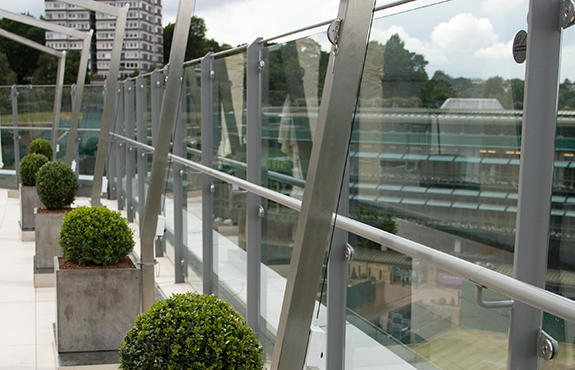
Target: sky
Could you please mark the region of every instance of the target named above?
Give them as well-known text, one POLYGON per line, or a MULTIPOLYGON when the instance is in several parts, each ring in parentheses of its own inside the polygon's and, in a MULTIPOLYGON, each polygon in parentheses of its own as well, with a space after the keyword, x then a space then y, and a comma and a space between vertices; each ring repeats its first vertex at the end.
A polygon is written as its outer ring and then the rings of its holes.
MULTIPOLYGON (((418 0, 413 3, 376 13, 370 38, 383 44, 392 34, 399 34, 408 50, 424 55, 429 63, 426 68, 428 75, 432 76, 435 71, 441 70, 453 77, 488 78, 497 75, 506 78, 524 78, 525 64, 516 64, 512 58, 512 41, 518 30, 527 29, 528 0, 418 0)), ((268 38, 337 17, 339 0, 296 0, 284 1, 262 0, 196 0, 194 14, 204 19, 207 26, 207 37, 233 46, 254 41, 258 37, 268 38)), ((571 61, 575 61, 575 30, 566 30, 563 39, 561 80, 568 78, 575 81, 575 69, 571 61)), ((28 12, 37 17, 44 13, 44 0, 0 0, 0 8, 14 12, 28 12)), ((175 21, 179 0, 162 0, 164 25, 175 21)), ((316 36, 325 51, 329 51, 329 45, 323 36, 316 36)), ((377 5, 383 5, 391 0, 378 0, 377 5)), ((323 28, 312 32, 322 32, 323 28)))

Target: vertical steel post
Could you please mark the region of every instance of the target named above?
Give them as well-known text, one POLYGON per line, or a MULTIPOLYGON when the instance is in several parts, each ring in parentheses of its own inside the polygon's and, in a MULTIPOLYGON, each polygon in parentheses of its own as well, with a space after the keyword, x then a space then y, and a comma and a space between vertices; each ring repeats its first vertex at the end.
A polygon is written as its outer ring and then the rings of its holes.
POLYGON ((106 85, 110 93, 106 94, 102 116, 102 121, 95 164, 93 185, 91 197, 93 206, 101 206, 100 198, 100 194, 106 161, 108 156, 110 127, 114 119, 115 95, 114 91, 116 91, 119 72, 119 69, 127 16, 129 5, 120 8, 116 21, 115 33, 108 77, 106 85))
MULTIPOLYGON (((93 34, 93 30, 90 30, 85 36, 83 42, 83 47, 80 59, 80 64, 76 84, 75 99, 73 106, 72 116, 70 122, 70 129, 68 133, 68 137, 67 148, 65 158, 66 163, 71 164, 77 154, 78 141, 77 140, 78 136, 77 132, 81 109, 81 104, 85 82, 87 66, 90 48, 90 42, 93 34)), ((99 188, 101 188, 101 184, 100 182, 99 188)))
POLYGON ((152 72, 151 79, 151 111, 152 133, 152 146, 156 147, 158 136, 158 131, 160 115, 160 107, 161 101, 160 96, 160 92, 163 87, 163 80, 160 71, 156 70, 152 72))
MULTIPOLYGON (((19 172, 20 152, 19 148, 20 144, 20 133, 18 129, 15 129, 13 135, 14 150, 15 168, 16 173, 15 176, 16 188, 19 189, 19 172)), ((18 127, 18 95, 17 86, 13 85, 11 88, 12 110, 13 123, 13 127, 16 128, 18 127)))
POLYGON ((289 271, 271 367, 272 370, 304 369, 308 338, 317 292, 317 284, 321 274, 325 251, 329 241, 332 217, 338 197, 339 187, 343 177, 343 172, 352 121, 367 45, 370 21, 375 3, 375 0, 341 0, 337 19, 342 19, 336 38, 335 52, 330 55, 308 172, 289 271))
MULTIPOLYGON (((137 140, 141 143, 147 144, 147 135, 145 113, 144 115, 147 100, 146 95, 147 88, 145 79, 140 74, 136 79, 136 109, 137 131, 137 140)), ((141 232, 143 224, 143 220, 145 200, 145 179, 147 175, 147 158, 144 150, 138 147, 137 154, 138 189, 138 220, 141 232)))
MULTIPOLYGON (((261 63, 262 38, 257 38, 247 49, 247 170, 247 181, 258 185, 262 185, 262 150, 261 133, 262 129, 261 112, 261 63)), ((247 235, 247 322, 258 337, 259 336, 260 306, 261 256, 261 243, 262 223, 260 210, 261 204, 261 197, 248 191, 246 201, 247 235)))
MULTIPOLYGON (((116 200, 116 188, 117 184, 116 167, 116 160, 117 152, 116 148, 117 144, 117 139, 113 137, 109 141, 108 146, 109 146, 107 162, 106 169, 108 181, 108 199, 112 200, 116 200)), ((109 94, 113 94, 116 98, 116 100, 119 100, 119 94, 115 91, 109 91, 105 86, 105 95, 109 94)), ((116 101, 116 104, 114 110, 117 111, 118 106, 119 102, 116 101)), ((94 189, 91 190, 94 191, 94 189)))
MULTIPOLYGON (((115 145, 116 155, 111 158, 111 160, 115 160, 116 164, 116 188, 117 206, 120 211, 124 209, 124 195, 123 191, 125 170, 125 143, 121 140, 117 138, 115 141, 115 145)), ((117 103, 116 112, 117 112, 114 129, 114 132, 119 135, 124 136, 124 106, 122 98, 122 89, 123 83, 120 83, 117 88, 117 103)))
MULTIPOLYGON (((555 146, 561 41, 560 8, 561 0, 530 0, 528 23, 527 56, 519 183, 517 219, 514 259, 514 278, 544 289, 545 285, 550 221, 550 215, 555 146)), ((512 310, 508 352, 508 369, 534 370, 538 368, 537 342, 542 319, 542 311, 516 301, 512 310)))
MULTIPOLYGON (((332 370, 343 370, 345 367, 345 342, 347 282, 347 261, 345 256, 346 252, 348 237, 348 232, 335 227, 331 250, 327 270, 327 323, 326 364, 326 368, 332 370)), ((348 158, 348 164, 345 171, 341 195, 340 194, 338 215, 347 216, 349 211, 349 177, 350 171, 348 158)))
POLYGON ((195 0, 180 0, 174 32, 172 48, 170 52, 170 65, 166 89, 162 101, 158 141, 154 152, 147 199, 145 207, 144 224, 141 237, 142 263, 142 303, 144 312, 155 302, 153 245, 158 215, 160 208, 162 191, 169 153, 172 130, 178 105, 181 87, 181 79, 183 75, 183 65, 186 49, 178 46, 187 44, 189 27, 195 0))
MULTIPOLYGON (((126 163, 126 202, 127 218, 129 222, 133 222, 135 217, 135 211, 133 199, 133 186, 132 182, 135 172, 135 167, 134 148, 130 143, 125 143, 126 163)), ((127 80, 124 85, 124 106, 125 128, 125 136, 131 139, 135 139, 134 126, 134 80, 127 80)))
POLYGON ((64 50, 61 57, 58 59, 57 75, 55 91, 54 108, 52 131, 51 134, 51 145, 53 149, 52 161, 56 161, 57 157, 57 150, 56 152, 61 111, 64 77, 66 58, 66 53, 64 50))
MULTIPOLYGON (((183 262, 183 181, 185 169, 180 163, 173 162, 173 183, 174 205, 174 251, 175 283, 184 283, 183 262)), ((175 127, 173 143, 173 154, 180 157, 185 157, 183 147, 185 138, 182 119, 182 113, 186 98, 185 89, 185 85, 183 82, 179 100, 180 102, 174 123, 175 127)), ((184 80, 182 75, 182 81, 184 80)))
MULTIPOLYGON (((214 60, 212 51, 210 52, 201 60, 201 133, 202 155, 202 164, 206 166, 213 167, 213 103, 213 78, 214 74, 212 65, 214 60)), ((214 186, 212 178, 206 174, 202 174, 202 272, 203 294, 212 294, 213 290, 213 193, 214 186)))

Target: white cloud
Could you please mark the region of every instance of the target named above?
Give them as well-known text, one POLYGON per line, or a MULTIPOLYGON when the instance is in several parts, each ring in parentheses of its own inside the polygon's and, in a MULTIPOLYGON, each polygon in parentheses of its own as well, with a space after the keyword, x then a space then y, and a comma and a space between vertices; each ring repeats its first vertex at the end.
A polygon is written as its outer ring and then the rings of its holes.
POLYGON ((277 1, 261 0, 244 0, 228 2, 218 7, 203 8, 198 4, 196 14, 205 20, 208 29, 207 36, 219 42, 223 42, 233 45, 252 42, 258 37, 268 38, 337 17, 339 0, 327 0, 313 3, 313 7, 308 0, 277 1))
POLYGON ((488 47, 480 49, 475 52, 473 56, 474 58, 495 59, 505 59, 512 55, 512 50, 513 40, 511 40, 506 43, 498 42, 488 47))
POLYGON ((385 29, 373 29, 371 39, 384 44, 394 34, 398 34, 405 43, 406 49, 423 55, 429 63, 426 69, 430 78, 436 70, 441 70, 455 77, 481 77, 485 78, 497 75, 506 76, 506 78, 517 77, 522 73, 512 60, 511 48, 512 40, 505 42, 501 41, 490 20, 467 13, 458 13, 447 21, 438 23, 429 34, 427 39, 418 34, 414 34, 399 26, 391 26, 385 29))
POLYGON ((494 31, 491 22, 485 18, 476 18, 473 14, 463 13, 455 16, 447 22, 440 22, 434 29, 431 35, 432 42, 440 48, 446 50, 451 50, 466 53, 477 50, 479 48, 487 47, 497 41, 498 37, 494 31))

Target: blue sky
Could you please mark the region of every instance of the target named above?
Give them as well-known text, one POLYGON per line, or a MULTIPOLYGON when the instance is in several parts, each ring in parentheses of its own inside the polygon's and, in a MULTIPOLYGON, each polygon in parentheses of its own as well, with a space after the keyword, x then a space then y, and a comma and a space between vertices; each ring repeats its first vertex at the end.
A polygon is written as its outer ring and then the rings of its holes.
MULTIPOLYGON (((420 7, 439 2, 430 0, 420 0, 390 11, 378 12, 372 31, 372 39, 383 43, 395 32, 404 40, 407 49, 424 55, 428 61, 427 72, 431 77, 436 70, 442 70, 454 77, 470 77, 487 78, 494 75, 499 75, 505 78, 523 78, 525 65, 518 65, 511 59, 511 42, 518 31, 527 28, 527 18, 528 0, 456 0, 404 13, 407 9, 420 7)), ((267 38, 333 18, 337 15, 339 0, 295 0, 287 1, 253 0, 196 0, 195 14, 205 19, 208 30, 208 37, 220 42, 236 45, 253 41, 257 36, 267 38)), ((563 71, 561 80, 567 77, 575 81, 575 69, 572 62, 575 58, 575 29, 564 31, 563 46, 563 71)), ((14 12, 29 12, 37 17, 44 13, 44 0, 27 0, 11 1, 3 0, 1 8, 14 12)), ((163 0, 163 22, 166 24, 175 20, 179 0, 163 0)), ((380 0, 376 5, 383 5, 390 0, 380 0)), ((330 45, 324 44, 326 50, 330 45)))

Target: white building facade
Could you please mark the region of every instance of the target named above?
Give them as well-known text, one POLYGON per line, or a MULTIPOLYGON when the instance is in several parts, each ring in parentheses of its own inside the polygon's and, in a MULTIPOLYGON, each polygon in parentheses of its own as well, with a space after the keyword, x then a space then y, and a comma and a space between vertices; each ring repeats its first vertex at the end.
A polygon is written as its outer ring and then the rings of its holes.
MULTIPOLYGON (((120 68, 120 77, 126 77, 137 71, 146 71, 154 66, 163 66, 163 43, 162 10, 161 0, 137 0, 131 1, 109 0, 97 0, 113 6, 122 7, 129 3, 130 8, 126 25, 126 31, 120 68)), ((90 29, 90 18, 89 11, 83 8, 51 0, 45 0, 45 17, 47 21, 68 27, 86 31, 90 29)), ((115 17, 96 12, 97 64, 97 75, 104 77, 108 75, 116 24, 115 17)), ((59 33, 46 31, 46 45, 60 51, 82 50, 82 42, 59 33)))

